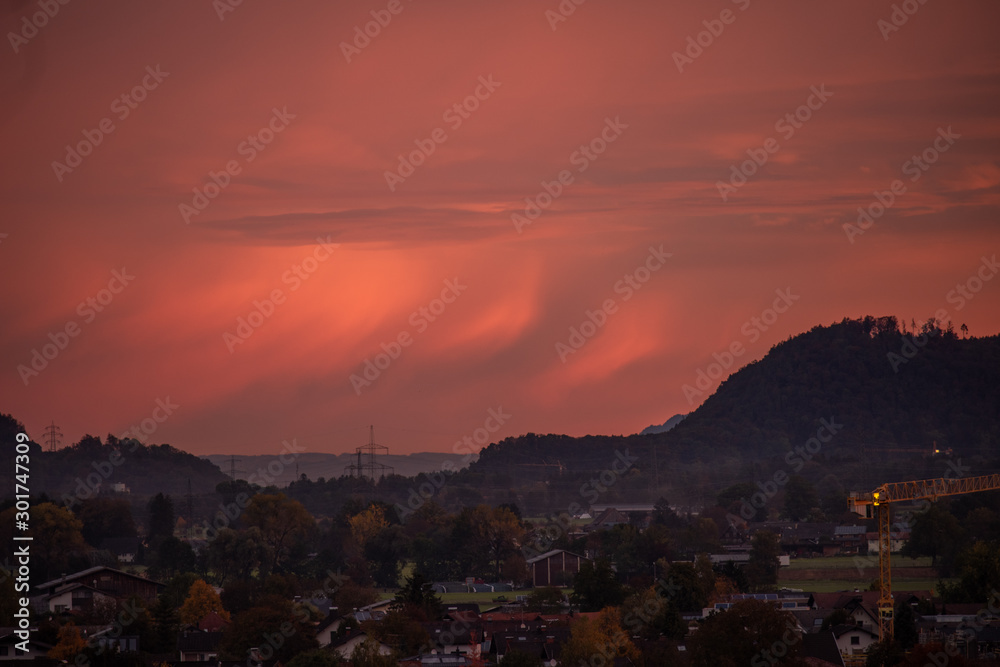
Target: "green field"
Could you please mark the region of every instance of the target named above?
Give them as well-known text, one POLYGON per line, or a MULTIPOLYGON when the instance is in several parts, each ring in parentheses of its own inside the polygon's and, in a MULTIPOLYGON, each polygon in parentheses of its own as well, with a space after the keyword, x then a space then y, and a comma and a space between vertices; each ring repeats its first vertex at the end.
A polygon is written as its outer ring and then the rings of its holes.
MULTIPOLYGON (((801 558, 791 559, 789 566, 782 570, 823 569, 852 569, 858 567, 854 556, 835 556, 833 557, 801 558)), ((892 567, 931 567, 931 557, 907 558, 893 554, 891 561, 892 567)), ((862 556, 865 567, 878 567, 877 555, 873 557, 862 556)))

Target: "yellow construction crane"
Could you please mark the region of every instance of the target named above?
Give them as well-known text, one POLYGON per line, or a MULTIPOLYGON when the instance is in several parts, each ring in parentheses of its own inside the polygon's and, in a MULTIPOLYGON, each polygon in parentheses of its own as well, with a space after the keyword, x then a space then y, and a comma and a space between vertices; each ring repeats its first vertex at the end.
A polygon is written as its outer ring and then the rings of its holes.
POLYGON ((872 519, 873 510, 877 514, 879 541, 879 573, 880 593, 878 608, 880 641, 891 641, 893 632, 893 613, 894 607, 891 588, 890 547, 890 504, 925 499, 933 501, 940 497, 1000 489, 1000 473, 978 477, 950 479, 944 478, 883 484, 869 494, 861 495, 853 494, 848 498, 849 510, 872 519))

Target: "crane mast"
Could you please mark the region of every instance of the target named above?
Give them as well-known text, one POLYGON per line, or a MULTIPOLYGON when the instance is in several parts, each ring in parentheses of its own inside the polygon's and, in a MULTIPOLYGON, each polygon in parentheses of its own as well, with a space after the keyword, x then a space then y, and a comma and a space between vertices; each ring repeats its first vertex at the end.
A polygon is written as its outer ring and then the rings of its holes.
POLYGON ((891 520, 890 508, 892 503, 926 499, 933 501, 940 497, 1000 489, 1000 473, 968 478, 938 478, 925 480, 885 483, 868 494, 852 494, 848 500, 849 509, 855 513, 872 518, 873 511, 877 517, 879 540, 879 574, 880 594, 878 604, 879 630, 880 641, 886 642, 892 640, 894 607, 891 589, 891 558, 890 554, 891 538, 890 532, 891 520))

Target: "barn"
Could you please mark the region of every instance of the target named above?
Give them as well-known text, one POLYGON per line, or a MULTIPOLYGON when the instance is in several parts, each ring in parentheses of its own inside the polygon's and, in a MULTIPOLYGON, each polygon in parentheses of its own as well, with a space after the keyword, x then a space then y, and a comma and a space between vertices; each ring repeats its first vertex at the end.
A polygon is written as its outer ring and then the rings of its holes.
POLYGON ((569 584, 575 574, 579 572, 582 562, 589 560, 585 557, 565 550, 552 550, 528 560, 527 564, 531 569, 533 587, 556 586, 563 586, 569 584))

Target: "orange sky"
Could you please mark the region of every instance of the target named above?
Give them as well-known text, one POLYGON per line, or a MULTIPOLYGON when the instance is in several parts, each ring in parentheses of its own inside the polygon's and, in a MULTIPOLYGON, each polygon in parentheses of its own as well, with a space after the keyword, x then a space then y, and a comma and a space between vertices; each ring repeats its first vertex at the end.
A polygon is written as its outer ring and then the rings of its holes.
POLYGON ((530 2, 247 0, 223 13, 227 0, 159 4, 74 1, 45 18, 37 2, 6 2, 0 21, 7 43, 0 48, 0 174, 2 303, 0 409, 24 421, 34 439, 54 419, 70 443, 85 434, 119 433, 146 418, 152 440, 198 453, 278 453, 289 438, 313 451, 346 452, 365 441, 367 424, 393 453, 451 449, 452 443, 489 425, 491 440, 526 432, 627 434, 697 406, 683 391, 731 344, 744 346, 732 369, 764 355, 772 344, 817 325, 867 314, 926 319, 942 308, 975 336, 1000 332, 1000 280, 987 280, 972 299, 947 298, 999 251, 1000 48, 996 39, 1000 7, 993 1, 907 3, 893 16, 893 2, 586 2, 558 21, 559 2, 530 2), (867 229, 844 229, 898 179, 899 195, 867 229), (719 188, 753 154, 766 161, 738 187, 719 188), (257 301, 269 314, 247 339, 233 340, 257 301), (797 297, 765 326, 778 289, 797 297), (35 351, 52 356, 36 375, 30 365, 35 351), (501 406, 508 416, 498 428, 487 412, 501 406), (387 366, 363 379, 367 360, 387 366), (910 161, 927 152, 925 169, 910 161))

